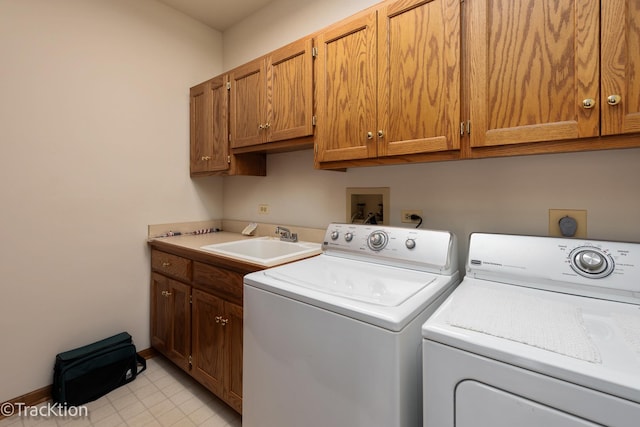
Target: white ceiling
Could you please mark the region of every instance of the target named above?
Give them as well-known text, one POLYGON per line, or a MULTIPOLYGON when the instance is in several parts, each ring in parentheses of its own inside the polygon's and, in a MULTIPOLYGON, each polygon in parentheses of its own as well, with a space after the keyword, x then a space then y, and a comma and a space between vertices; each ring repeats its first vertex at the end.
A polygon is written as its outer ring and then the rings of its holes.
POLYGON ((221 32, 262 8, 273 0, 157 0, 221 32))

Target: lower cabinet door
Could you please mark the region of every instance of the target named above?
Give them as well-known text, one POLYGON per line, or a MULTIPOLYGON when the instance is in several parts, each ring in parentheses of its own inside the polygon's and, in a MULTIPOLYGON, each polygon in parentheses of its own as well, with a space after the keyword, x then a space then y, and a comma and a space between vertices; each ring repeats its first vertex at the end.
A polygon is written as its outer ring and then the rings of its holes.
POLYGON ((191 375, 222 399, 224 388, 224 348, 226 325, 224 314, 224 301, 216 296, 203 292, 197 289, 193 289, 192 294, 192 366, 191 375))
POLYGON ((152 345, 185 371, 189 371, 189 356, 191 352, 190 332, 191 322, 191 314, 190 299, 191 287, 185 284, 153 272, 151 284, 151 298, 152 302, 151 311, 151 337, 152 345))
POLYGON ((227 357, 227 367, 226 400, 229 405, 234 408, 237 412, 242 413, 242 388, 243 348, 243 310, 242 306, 225 302, 225 318, 229 320, 226 325, 226 334, 227 351, 225 352, 227 357))
POLYGON ((161 352, 165 354, 170 345, 171 310, 169 298, 164 297, 169 290, 168 278, 156 273, 152 273, 151 282, 151 342, 152 346, 161 352))

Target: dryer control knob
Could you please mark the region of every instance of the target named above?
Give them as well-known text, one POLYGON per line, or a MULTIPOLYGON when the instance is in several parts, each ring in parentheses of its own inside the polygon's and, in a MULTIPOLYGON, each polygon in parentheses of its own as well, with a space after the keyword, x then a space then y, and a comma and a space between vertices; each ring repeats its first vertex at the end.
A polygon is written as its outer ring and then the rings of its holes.
POLYGON ((337 240, 339 236, 339 232, 337 231, 332 231, 330 236, 332 240, 337 240))
POLYGON ((414 239, 408 238, 405 242, 406 247, 409 249, 414 249, 416 245, 416 243, 414 239))
POLYGON ((345 241, 350 242, 352 241, 353 237, 353 233, 349 232, 348 231, 345 235, 345 241))

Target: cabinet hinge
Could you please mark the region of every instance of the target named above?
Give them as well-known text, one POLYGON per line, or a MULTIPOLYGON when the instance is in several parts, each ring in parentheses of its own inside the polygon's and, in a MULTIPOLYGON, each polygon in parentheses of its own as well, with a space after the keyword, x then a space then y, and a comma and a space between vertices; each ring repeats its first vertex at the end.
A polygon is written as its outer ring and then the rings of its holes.
POLYGON ((312 47, 312 52, 311 50, 312 56, 314 59, 317 58, 318 54, 318 50, 317 47, 312 47))
POLYGON ((465 130, 465 126, 464 122, 460 122, 460 136, 464 136, 465 130))
POLYGON ((466 126, 467 134, 469 134, 470 136, 471 130, 471 122, 469 119, 467 122, 467 128, 466 126))
POLYGON ((226 82, 226 89, 229 90, 231 89, 231 84, 230 82, 226 82))
POLYGON ((189 298, 189 303, 192 304, 192 295, 190 295, 189 298))
POLYGON ((316 143, 314 143, 314 153, 317 154, 318 152, 318 144, 316 143))
POLYGON ((317 120, 317 116, 313 115, 315 116, 312 116, 312 126, 316 126, 317 120))
POLYGON ((230 164, 231 162, 231 157, 229 154, 227 157, 227 163, 230 164))
POLYGON ((191 367, 192 365, 192 357, 193 356, 189 355, 188 359, 188 363, 191 367))

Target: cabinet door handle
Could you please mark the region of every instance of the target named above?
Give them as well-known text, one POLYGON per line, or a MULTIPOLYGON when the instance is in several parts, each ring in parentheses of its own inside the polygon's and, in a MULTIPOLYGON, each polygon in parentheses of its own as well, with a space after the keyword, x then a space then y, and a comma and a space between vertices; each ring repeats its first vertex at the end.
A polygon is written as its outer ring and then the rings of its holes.
POLYGON ((167 291, 162 291, 161 294, 162 296, 167 297, 171 296, 172 294, 171 292, 167 291))
POLYGON ((168 267, 171 266, 171 263, 169 262, 164 261, 166 262, 162 262, 162 266, 164 267, 168 267))
POLYGON ((225 326, 229 321, 229 319, 222 318, 220 323, 221 323, 222 326, 225 326))
POLYGON ((618 105, 619 104, 621 100, 621 96, 616 94, 615 94, 607 97, 607 103, 612 106, 618 105))
POLYGON ((595 100, 591 98, 587 98, 582 101, 582 104, 583 108, 588 109, 590 109, 594 107, 595 105, 595 100))
POLYGON ((206 161, 210 160, 212 158, 209 156, 203 156, 202 155, 201 160, 206 161))
POLYGON ((383 138, 384 137, 384 133, 383 130, 379 130, 378 133, 377 132, 379 138, 383 138))
POLYGON ((222 320, 222 316, 215 316, 215 321, 216 323, 220 323, 222 320))
POLYGON ((264 129, 269 129, 271 125, 268 121, 264 126, 264 129))
POLYGON ((371 132, 367 132, 367 139, 371 140, 372 138, 373 140, 373 133, 371 132))
POLYGON ((259 124, 258 127, 260 130, 265 129, 265 125, 261 124, 259 124))

